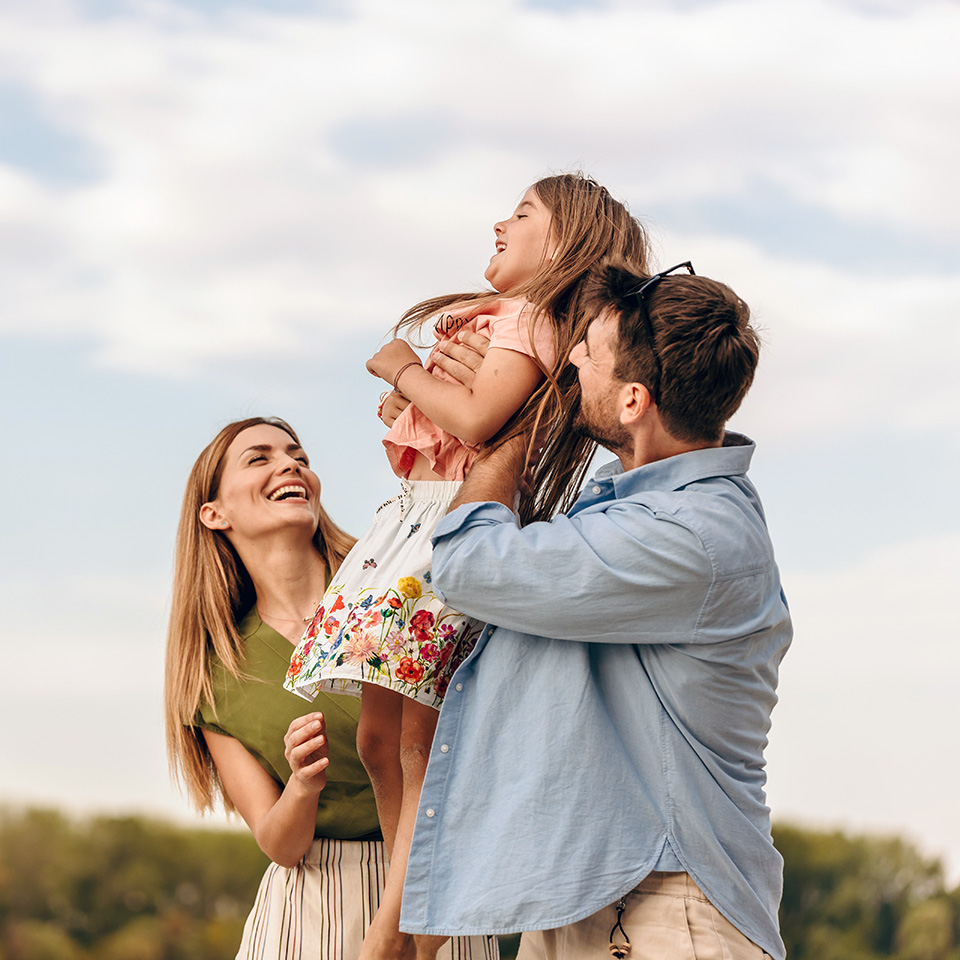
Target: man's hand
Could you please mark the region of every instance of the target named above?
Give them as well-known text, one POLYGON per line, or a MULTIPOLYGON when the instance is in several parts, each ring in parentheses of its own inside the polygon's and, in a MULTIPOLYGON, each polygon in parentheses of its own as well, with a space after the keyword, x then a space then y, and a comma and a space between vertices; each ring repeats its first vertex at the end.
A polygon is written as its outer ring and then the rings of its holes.
POLYGON ((520 487, 527 447, 527 436, 521 435, 511 439, 494 451, 473 464, 457 496, 449 508, 449 512, 466 503, 495 501, 514 509, 517 491, 520 487))

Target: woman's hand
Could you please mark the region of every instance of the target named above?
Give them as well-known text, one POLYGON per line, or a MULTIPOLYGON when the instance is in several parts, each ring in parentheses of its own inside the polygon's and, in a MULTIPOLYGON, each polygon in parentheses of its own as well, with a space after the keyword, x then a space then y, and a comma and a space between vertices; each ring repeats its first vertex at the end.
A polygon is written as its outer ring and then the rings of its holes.
POLYGON ((293 720, 284 738, 285 749, 284 753, 292 772, 291 782, 296 782, 307 794, 318 795, 326 785, 326 771, 329 764, 329 750, 325 732, 325 723, 322 713, 314 712, 293 720))
POLYGON ((420 363, 420 358, 407 341, 400 339, 395 339, 385 344, 377 353, 366 362, 366 367, 368 371, 393 385, 397 374, 403 366, 411 362, 420 363))

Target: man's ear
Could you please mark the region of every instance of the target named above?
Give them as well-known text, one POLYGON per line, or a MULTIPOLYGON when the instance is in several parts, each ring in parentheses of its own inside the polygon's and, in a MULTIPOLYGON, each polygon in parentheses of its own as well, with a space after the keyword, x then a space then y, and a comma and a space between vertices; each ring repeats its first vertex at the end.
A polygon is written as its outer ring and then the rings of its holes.
POLYGON ((620 421, 622 425, 629 426, 636 423, 652 405, 650 393, 646 386, 637 382, 624 384, 620 399, 620 421))
POLYGON ((221 530, 226 528, 227 524, 220 514, 215 502, 209 502, 202 505, 199 512, 199 518, 202 524, 208 528, 221 530))

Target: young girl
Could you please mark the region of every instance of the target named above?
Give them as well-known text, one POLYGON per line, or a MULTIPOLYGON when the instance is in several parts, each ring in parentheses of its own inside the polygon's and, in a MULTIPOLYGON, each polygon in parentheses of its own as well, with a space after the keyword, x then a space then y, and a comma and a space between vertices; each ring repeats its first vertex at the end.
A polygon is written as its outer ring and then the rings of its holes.
POLYGON ((433 320, 434 336, 442 341, 467 328, 490 336, 490 346, 470 387, 454 382, 430 361, 425 368, 406 340, 392 339, 366 365, 411 402, 383 438, 389 461, 401 480, 401 494, 379 508, 372 527, 345 559, 294 655, 286 683, 287 688, 310 699, 321 689, 363 692, 357 746, 372 783, 392 863, 384 899, 364 943, 362 960, 378 957, 432 956, 444 938, 417 938, 416 945, 398 930, 403 879, 422 781, 439 708, 452 675, 473 646, 479 626, 437 599, 431 587, 430 538, 483 445, 494 447, 543 423, 548 426, 546 443, 534 473, 533 494, 518 505, 522 520, 547 519, 578 485, 593 445, 568 428, 576 410, 575 371, 567 367, 568 352, 583 336, 589 319, 580 310, 580 289, 587 272, 602 260, 615 260, 642 274, 647 267, 644 230, 608 192, 589 178, 570 174, 543 179, 528 189, 511 217, 494 225, 496 248, 484 275, 496 292, 438 297, 416 305, 403 316, 396 330, 433 320))

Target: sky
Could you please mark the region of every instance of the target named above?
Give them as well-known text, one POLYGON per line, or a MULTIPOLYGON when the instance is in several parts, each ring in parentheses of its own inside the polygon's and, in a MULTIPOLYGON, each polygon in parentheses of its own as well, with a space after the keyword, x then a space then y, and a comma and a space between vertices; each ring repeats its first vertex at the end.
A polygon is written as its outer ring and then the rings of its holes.
POLYGON ((143 812, 193 822, 193 813, 168 780, 159 701, 175 529, 185 478, 197 453, 227 421, 276 413, 296 426, 322 480, 324 504, 340 524, 357 534, 394 489, 374 412, 382 385, 362 367, 404 308, 434 294, 481 288, 497 220, 509 214, 529 183, 554 172, 582 169, 610 188, 648 228, 661 267, 691 258, 698 272, 728 282, 750 305, 765 342, 757 383, 731 425, 759 443, 751 473, 763 499, 797 633, 783 668, 768 754, 768 799, 776 821, 908 837, 960 882, 960 706, 960 637, 951 603, 960 582, 960 520, 955 506, 960 450, 960 191, 958 0, 203 0, 0 0, 0 400, 3 412, 0 687, 0 801, 88 812, 143 812))

